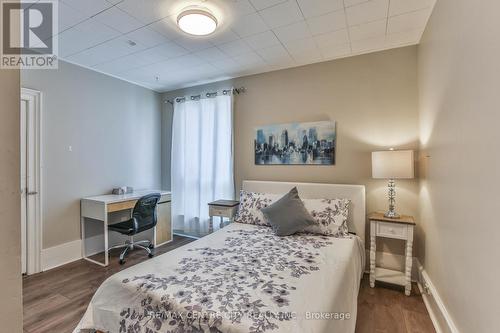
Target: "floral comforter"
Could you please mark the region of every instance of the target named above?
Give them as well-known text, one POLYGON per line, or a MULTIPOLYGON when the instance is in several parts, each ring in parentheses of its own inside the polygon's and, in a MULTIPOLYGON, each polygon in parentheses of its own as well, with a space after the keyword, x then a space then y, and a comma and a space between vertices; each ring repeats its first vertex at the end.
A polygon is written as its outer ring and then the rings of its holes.
POLYGON ((118 273, 106 280, 95 294, 84 316, 74 332, 83 333, 99 331, 115 333, 220 332, 257 333, 268 332, 327 333, 334 332, 345 333, 355 331, 357 300, 360 279, 364 265, 364 248, 359 238, 355 236, 339 238, 306 234, 283 237, 275 236, 269 227, 233 223, 227 227, 199 240, 118 273))

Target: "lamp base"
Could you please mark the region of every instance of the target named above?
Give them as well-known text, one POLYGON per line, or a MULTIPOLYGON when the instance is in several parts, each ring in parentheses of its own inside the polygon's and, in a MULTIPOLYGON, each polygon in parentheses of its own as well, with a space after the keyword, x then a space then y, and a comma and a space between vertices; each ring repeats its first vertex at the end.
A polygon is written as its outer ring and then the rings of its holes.
POLYGON ((384 217, 394 219, 399 219, 401 216, 397 213, 394 211, 388 210, 390 211, 387 211, 384 215, 384 217))
POLYGON ((400 215, 396 213, 395 209, 396 195, 395 187, 396 187, 394 179, 390 179, 388 183, 388 187, 389 205, 389 209, 384 215, 384 217, 393 219, 397 219, 400 218, 400 215))

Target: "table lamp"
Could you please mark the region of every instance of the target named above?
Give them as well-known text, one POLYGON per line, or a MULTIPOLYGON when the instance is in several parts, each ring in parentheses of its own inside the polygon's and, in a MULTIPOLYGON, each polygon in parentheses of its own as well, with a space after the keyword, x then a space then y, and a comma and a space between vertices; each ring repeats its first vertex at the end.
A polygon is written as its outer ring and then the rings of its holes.
POLYGON ((388 179, 389 210, 383 215, 388 218, 392 218, 396 219, 400 217, 395 210, 396 195, 395 184, 395 179, 410 179, 414 178, 414 154, 412 150, 403 150, 401 151, 392 150, 388 151, 382 151, 372 152, 372 177, 376 179, 388 179))

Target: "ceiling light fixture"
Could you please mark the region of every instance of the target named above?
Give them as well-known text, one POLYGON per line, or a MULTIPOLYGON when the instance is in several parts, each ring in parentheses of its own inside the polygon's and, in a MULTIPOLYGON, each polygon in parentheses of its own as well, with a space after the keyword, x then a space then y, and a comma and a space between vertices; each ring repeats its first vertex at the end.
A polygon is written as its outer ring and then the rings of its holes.
POLYGON ((192 8, 190 9, 186 9, 182 12, 181 12, 177 18, 177 23, 180 29, 185 32, 191 35, 202 36, 208 35, 212 33, 216 30, 218 22, 215 16, 211 12, 204 8, 192 8))

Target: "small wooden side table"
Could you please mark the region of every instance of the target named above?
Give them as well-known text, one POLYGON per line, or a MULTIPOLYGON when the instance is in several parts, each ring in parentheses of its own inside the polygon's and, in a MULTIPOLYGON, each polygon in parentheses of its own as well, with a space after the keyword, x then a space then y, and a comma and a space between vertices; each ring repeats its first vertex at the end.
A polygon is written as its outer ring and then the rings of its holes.
POLYGON ((402 215, 399 219, 390 218, 386 218, 383 213, 371 213, 368 217, 370 224, 370 285, 373 289, 376 280, 398 285, 405 286, 405 295, 410 296, 411 291, 412 252, 414 227, 416 225, 413 217, 402 215), (398 239, 406 241, 406 253, 405 272, 403 272, 376 267, 376 237, 381 237, 394 239, 398 239))
POLYGON ((224 227, 223 218, 225 217, 230 218, 230 224, 233 220, 238 210, 239 205, 239 201, 229 200, 219 200, 212 202, 208 203, 209 207, 209 215, 210 219, 209 224, 209 233, 213 233, 213 216, 220 216, 220 228, 224 227))

